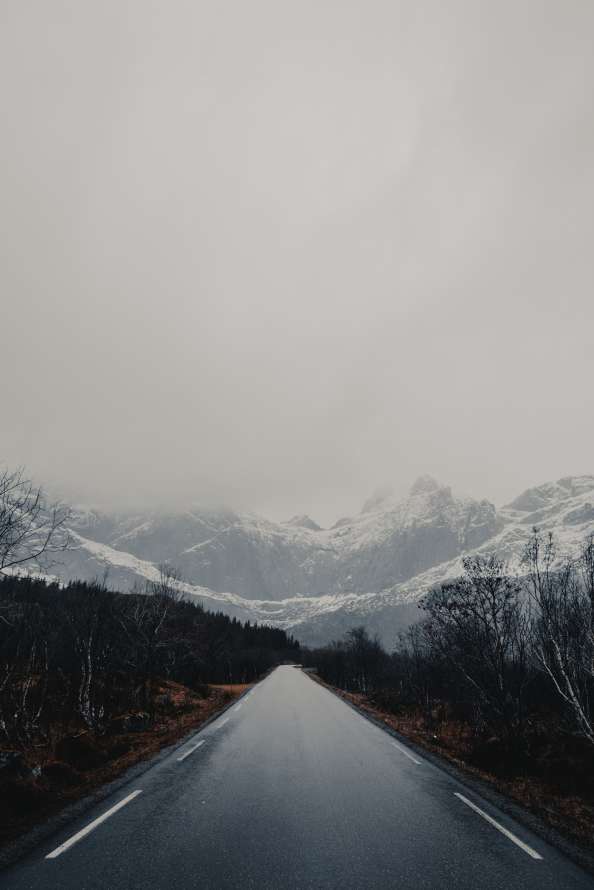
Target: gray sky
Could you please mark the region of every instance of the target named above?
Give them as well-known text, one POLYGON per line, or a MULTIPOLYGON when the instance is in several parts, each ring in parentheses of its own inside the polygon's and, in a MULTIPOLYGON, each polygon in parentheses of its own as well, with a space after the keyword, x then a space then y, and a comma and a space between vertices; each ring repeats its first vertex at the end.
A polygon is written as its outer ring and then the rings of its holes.
POLYGON ((0 461, 25 464, 38 479, 82 500, 111 504, 173 505, 218 500, 280 518, 304 511, 327 523, 358 508, 371 489, 389 479, 400 490, 426 471, 464 492, 503 502, 527 486, 563 475, 593 472, 593 408, 594 4, 589 0, 290 0, 232 0, 226 3, 136 0, 4 0, 0 5, 2 347, 0 351, 2 414, 0 461))

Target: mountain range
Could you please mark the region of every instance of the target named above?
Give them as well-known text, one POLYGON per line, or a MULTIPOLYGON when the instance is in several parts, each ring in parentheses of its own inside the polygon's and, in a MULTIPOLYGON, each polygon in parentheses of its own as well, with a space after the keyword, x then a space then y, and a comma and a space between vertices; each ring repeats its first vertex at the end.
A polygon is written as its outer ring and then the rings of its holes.
POLYGON ((500 510, 488 501, 460 497, 428 475, 417 479, 405 499, 397 499, 386 489, 369 498, 358 516, 340 519, 331 529, 323 529, 307 516, 296 516, 286 522, 274 522, 252 513, 197 509, 167 514, 155 512, 112 514, 74 506, 69 523, 72 545, 52 570, 61 580, 106 578, 109 586, 125 591, 158 577, 159 565, 167 562, 181 573, 183 593, 201 600, 207 608, 220 610, 244 619, 275 624, 290 630, 302 641, 313 645, 340 636, 347 628, 363 623, 389 646, 394 642, 397 632, 419 616, 418 603, 429 588, 459 574, 463 555, 496 553, 509 562, 512 571, 519 571, 523 548, 533 526, 553 532, 562 553, 572 553, 594 528, 594 476, 567 477, 525 491, 500 510))

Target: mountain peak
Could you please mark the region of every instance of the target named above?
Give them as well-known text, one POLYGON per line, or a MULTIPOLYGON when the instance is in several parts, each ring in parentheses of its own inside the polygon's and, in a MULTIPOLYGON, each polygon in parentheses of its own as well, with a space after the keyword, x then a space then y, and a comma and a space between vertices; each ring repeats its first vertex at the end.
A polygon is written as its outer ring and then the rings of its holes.
POLYGON ((313 531, 320 531, 321 527, 306 514, 299 514, 294 516, 284 524, 294 527, 306 528, 313 531))
POLYGON ((410 492, 411 496, 423 494, 429 494, 438 491, 443 487, 430 475, 421 475, 416 480, 411 487, 410 492))
POLYGON ((365 502, 360 512, 365 513, 371 512, 380 508, 389 500, 394 496, 394 490, 391 484, 384 484, 378 487, 373 493, 365 502))
POLYGON ((594 491, 594 476, 588 475, 581 476, 567 476, 553 482, 548 482, 525 490, 508 505, 509 508, 526 512, 532 512, 589 492, 594 491))

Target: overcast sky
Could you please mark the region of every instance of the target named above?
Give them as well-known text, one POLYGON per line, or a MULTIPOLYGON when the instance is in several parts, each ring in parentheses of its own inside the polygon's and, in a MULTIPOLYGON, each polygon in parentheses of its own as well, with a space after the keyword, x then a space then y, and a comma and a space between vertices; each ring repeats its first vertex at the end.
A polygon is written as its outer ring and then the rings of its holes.
POLYGON ((174 0, 1 0, 0 9, 2 346, 0 352, 0 462, 26 465, 38 480, 82 501, 119 506, 224 502, 279 518, 306 511, 325 524, 356 510, 374 487, 388 480, 404 491, 417 474, 430 473, 461 491, 503 503, 527 486, 564 475, 594 472, 594 225, 594 5, 591 0, 232 0, 224 3, 174 0))

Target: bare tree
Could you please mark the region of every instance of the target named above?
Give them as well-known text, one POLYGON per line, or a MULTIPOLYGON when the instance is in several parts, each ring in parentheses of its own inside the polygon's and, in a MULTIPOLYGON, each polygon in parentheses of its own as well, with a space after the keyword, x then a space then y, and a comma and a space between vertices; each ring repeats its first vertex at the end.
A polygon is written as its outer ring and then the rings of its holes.
MULTIPOLYGON (((589 625, 591 642, 594 644, 594 534, 590 533, 584 542, 579 556, 578 563, 582 578, 584 591, 589 601, 590 617, 590 621, 589 625)), ((593 645, 592 657, 593 659, 591 667, 594 676, 594 645, 593 645)))
POLYGON ((42 490, 25 477, 23 469, 0 471, 0 572, 4 573, 34 561, 38 562, 51 554, 64 550, 68 545, 68 537, 65 526, 69 514, 67 509, 59 504, 49 504, 42 490))
POLYGON ((68 631, 69 644, 72 652, 72 677, 76 694, 76 710, 88 728, 99 729, 105 720, 105 701, 104 678, 115 643, 115 623, 119 617, 114 602, 114 594, 96 583, 92 588, 81 585, 66 592, 59 602, 64 629, 68 631))
POLYGON ((146 586, 146 592, 154 596, 161 597, 176 601, 182 598, 181 584, 183 579, 180 571, 169 563, 163 563, 158 566, 159 572, 159 579, 156 581, 148 582, 146 586))
POLYGON ((131 646, 128 654, 129 662, 139 674, 142 705, 152 716, 157 677, 159 675, 162 657, 168 646, 168 638, 166 632, 166 623, 170 611, 174 606, 174 600, 166 594, 153 591, 150 596, 152 583, 158 587, 161 582, 147 582, 145 595, 138 592, 132 593, 131 608, 127 609, 125 620, 122 624, 129 638, 131 646))
POLYGON ((412 695, 413 700, 423 708, 425 723, 428 727, 433 725, 432 709, 435 680, 434 673, 438 664, 439 654, 434 652, 431 646, 431 640, 427 624, 414 624, 400 635, 398 647, 392 658, 397 664, 398 672, 402 674, 401 688, 405 685, 412 695))
POLYGON ((508 738, 514 737, 521 729, 524 715, 523 700, 529 673, 529 652, 530 622, 526 607, 520 596, 520 586, 509 574, 506 564, 493 555, 485 559, 477 557, 463 559, 464 576, 433 591, 423 602, 429 618, 424 627, 432 648, 454 667, 464 679, 476 702, 477 724, 495 719, 504 727, 508 738))
POLYGON ((357 626, 347 631, 345 640, 351 675, 351 683, 361 692, 366 693, 371 690, 384 654, 381 646, 378 637, 371 638, 364 626, 357 626))
POLYGON ((591 568, 592 550, 591 543, 586 542, 581 558, 577 564, 568 559, 559 564, 552 534, 545 538, 535 529, 525 550, 524 563, 527 567, 527 589, 538 609, 538 620, 536 626, 535 654, 540 667, 550 678, 558 694, 567 707, 577 732, 594 745, 594 722, 590 701, 590 688, 592 683, 594 642, 592 635, 591 590, 588 586, 591 568), (582 579, 578 570, 580 564, 582 569, 582 579))

